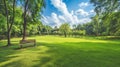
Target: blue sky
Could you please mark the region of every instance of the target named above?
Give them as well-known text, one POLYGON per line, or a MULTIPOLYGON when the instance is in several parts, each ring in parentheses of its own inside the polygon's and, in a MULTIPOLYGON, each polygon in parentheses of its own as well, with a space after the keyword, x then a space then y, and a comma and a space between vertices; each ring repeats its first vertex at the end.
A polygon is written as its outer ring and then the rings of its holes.
POLYGON ((46 8, 43 9, 43 13, 42 14, 43 18, 41 19, 43 24, 53 26, 51 27, 58 26, 59 26, 64 23, 69 23, 71 25, 76 24, 80 24, 84 23, 89 22, 91 21, 90 17, 94 16, 95 14, 93 5, 89 3, 89 0, 46 0, 46 8))

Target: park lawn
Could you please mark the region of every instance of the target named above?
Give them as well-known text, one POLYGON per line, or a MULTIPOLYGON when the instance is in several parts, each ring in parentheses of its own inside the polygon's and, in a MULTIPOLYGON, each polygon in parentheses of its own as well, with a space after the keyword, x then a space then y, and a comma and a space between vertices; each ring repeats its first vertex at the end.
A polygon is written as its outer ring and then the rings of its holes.
POLYGON ((9 47, 4 47, 6 44, 6 40, 4 40, 0 41, 0 67, 120 67, 120 40, 104 40, 93 38, 81 38, 74 38, 70 37, 66 38, 57 36, 34 36, 32 37, 27 37, 30 39, 36 39, 37 41, 37 46, 35 47, 25 47, 21 49, 19 49, 19 44, 18 46, 19 40, 22 38, 12 38, 11 42, 12 40, 13 45, 9 47))

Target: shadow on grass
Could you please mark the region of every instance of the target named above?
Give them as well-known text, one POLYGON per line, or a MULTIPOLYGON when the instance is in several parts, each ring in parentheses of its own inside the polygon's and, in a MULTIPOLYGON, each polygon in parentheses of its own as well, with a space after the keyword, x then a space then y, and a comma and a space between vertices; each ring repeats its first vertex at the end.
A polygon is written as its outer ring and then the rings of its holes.
POLYGON ((7 67, 3 65, 5 65, 8 64, 10 59, 16 58, 18 56, 9 56, 17 53, 15 52, 17 51, 12 50, 11 47, 1 46, 0 47, 0 67, 7 67))
MULTIPOLYGON (((58 43, 54 44, 56 43, 52 44, 54 43, 49 44, 47 43, 43 43, 43 45, 49 47, 50 49, 51 50, 46 53, 53 53, 51 61, 52 61, 51 66, 52 67, 115 67, 113 66, 118 67, 120 66, 119 58, 120 54, 120 44, 116 44, 104 43, 100 43, 84 42, 79 42, 75 43, 71 42, 72 43, 58 43)), ((41 65, 41 60, 39 63, 38 65, 41 65)), ((48 67, 50 66, 45 66, 48 67)))
POLYGON ((15 66, 24 67, 120 67, 120 61, 119 63, 120 57, 120 44, 110 43, 104 43, 82 42, 74 42, 56 43, 48 43, 38 42, 36 47, 29 47, 21 49, 15 49, 19 47, 18 46, 14 45, 14 47, 6 48, 0 47, 0 67, 17 67, 15 66))
POLYGON ((30 46, 28 45, 29 46, 20 47, 20 45, 17 47, 12 49, 17 50, 24 49, 32 47, 36 47, 37 46, 31 45, 30 46))

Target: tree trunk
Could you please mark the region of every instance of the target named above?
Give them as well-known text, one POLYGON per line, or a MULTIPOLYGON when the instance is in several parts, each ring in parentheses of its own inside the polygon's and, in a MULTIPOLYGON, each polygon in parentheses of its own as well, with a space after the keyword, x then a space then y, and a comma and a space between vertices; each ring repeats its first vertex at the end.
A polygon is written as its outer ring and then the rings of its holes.
POLYGON ((12 6, 13 10, 13 14, 12 21, 10 26, 9 31, 11 31, 12 26, 14 22, 15 14, 15 4, 16 0, 13 0, 13 8, 12 6))
POLYGON ((9 30, 7 34, 8 38, 7 46, 10 46, 11 45, 10 36, 10 32, 9 30))
POLYGON ((24 14, 23 12, 24 17, 23 15, 24 20, 23 27, 23 39, 21 40, 25 40, 26 38, 26 28, 27 24, 26 19, 27 8, 28 4, 28 0, 26 0, 24 8, 24 14))
POLYGON ((67 33, 65 31, 64 33, 65 37, 67 37, 67 33))
POLYGON ((13 1, 13 16, 11 24, 9 26, 9 22, 7 21, 9 21, 8 16, 8 11, 6 3, 6 0, 4 0, 5 11, 6 15, 7 23, 7 46, 10 46, 11 44, 10 37, 11 33, 11 29, 14 22, 14 18, 15 14, 14 16, 15 10, 15 4, 16 0, 13 1))
POLYGON ((7 46, 10 46, 11 45, 10 40, 10 34, 9 28, 9 24, 8 20, 9 22, 8 17, 8 11, 6 3, 6 0, 4 0, 5 11, 6 15, 7 23, 7 46))
POLYGON ((23 39, 21 40, 25 40, 26 38, 26 18, 24 17, 23 29, 23 39))

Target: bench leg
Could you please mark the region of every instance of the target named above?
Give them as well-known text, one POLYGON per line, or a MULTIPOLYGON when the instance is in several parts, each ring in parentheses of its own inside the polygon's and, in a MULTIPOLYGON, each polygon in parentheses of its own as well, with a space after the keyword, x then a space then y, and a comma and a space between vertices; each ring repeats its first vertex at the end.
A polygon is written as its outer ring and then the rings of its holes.
POLYGON ((34 46, 36 46, 36 43, 34 43, 34 46))
POLYGON ((20 43, 20 48, 22 48, 22 45, 20 43))

